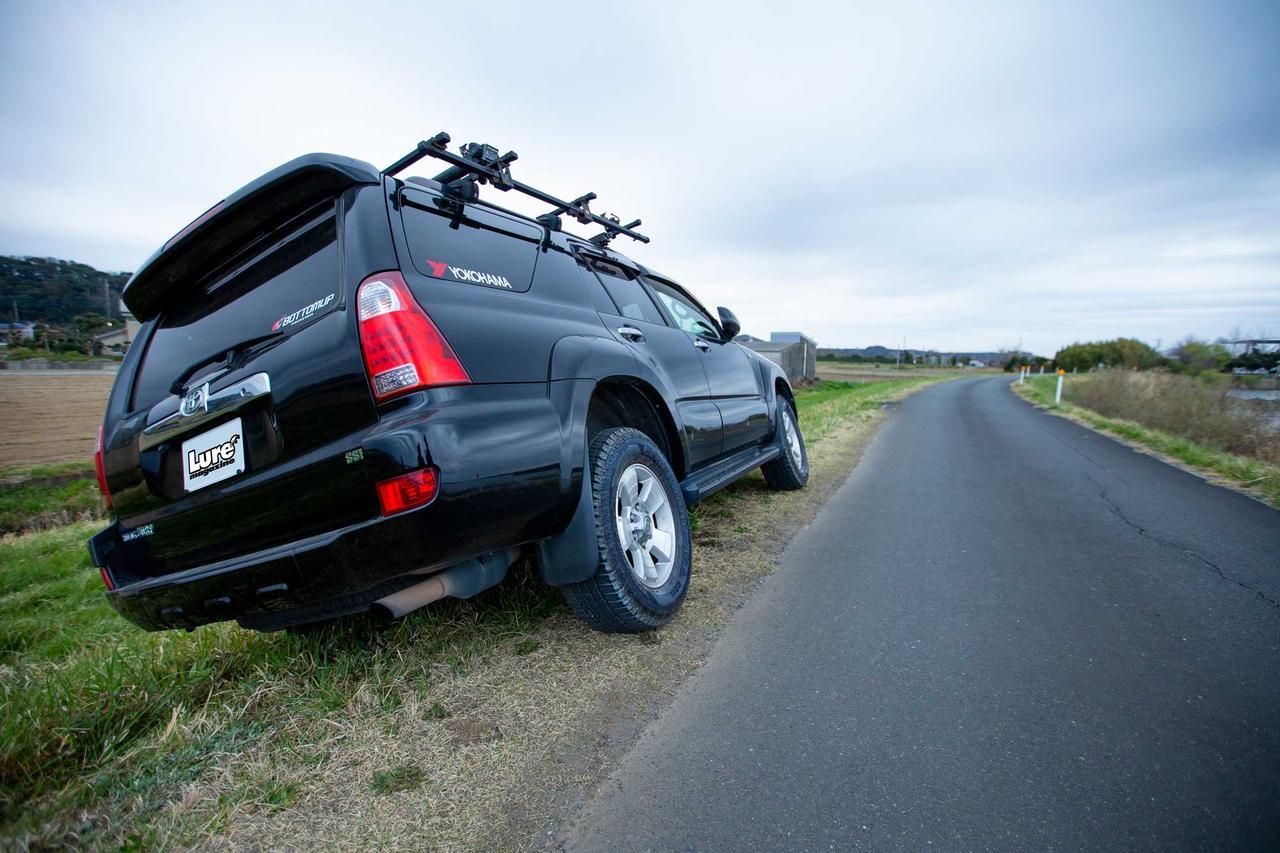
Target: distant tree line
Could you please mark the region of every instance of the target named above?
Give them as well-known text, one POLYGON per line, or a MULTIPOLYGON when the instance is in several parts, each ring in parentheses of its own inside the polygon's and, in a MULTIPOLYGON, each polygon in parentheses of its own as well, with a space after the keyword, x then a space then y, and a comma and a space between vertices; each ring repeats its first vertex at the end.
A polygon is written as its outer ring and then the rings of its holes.
POLYGON ((1142 370, 1166 366, 1168 360, 1151 346, 1139 340, 1128 338, 1119 338, 1110 340, 1073 344, 1057 352, 1053 359, 1055 366, 1069 370, 1088 370, 1100 366, 1142 370))
POLYGON ((1259 369, 1274 369, 1280 362, 1280 352, 1255 351, 1233 356, 1223 342, 1209 342, 1189 336, 1163 354, 1153 347, 1137 339, 1125 338, 1073 344, 1058 351, 1049 363, 1055 368, 1083 371, 1101 367, 1140 370, 1162 369, 1170 372, 1197 375, 1206 372, 1230 371, 1239 368, 1250 370, 1259 369))
POLYGON ((55 259, 0 256, 0 318, 7 322, 19 320, 58 326, 71 323, 75 317, 90 314, 105 315, 109 307, 112 316, 118 318, 118 304, 121 292, 130 274, 103 272, 85 264, 55 259), (15 304, 19 318, 14 317, 15 304), (106 285, 106 296, 104 300, 104 281, 106 285))
POLYGON ((0 256, 0 321, 10 323, 18 321, 35 323, 34 339, 23 340, 17 333, 11 333, 5 342, 14 356, 22 348, 45 352, 90 353, 94 335, 122 323, 118 308, 121 291, 130 274, 103 272, 85 264, 50 258, 0 256))
MULTIPOLYGON (((898 362, 899 355, 882 355, 870 356, 851 354, 849 355, 822 355, 823 359, 842 363, 859 364, 894 364, 898 362)), ((904 363, 910 364, 911 362, 909 354, 904 363)))

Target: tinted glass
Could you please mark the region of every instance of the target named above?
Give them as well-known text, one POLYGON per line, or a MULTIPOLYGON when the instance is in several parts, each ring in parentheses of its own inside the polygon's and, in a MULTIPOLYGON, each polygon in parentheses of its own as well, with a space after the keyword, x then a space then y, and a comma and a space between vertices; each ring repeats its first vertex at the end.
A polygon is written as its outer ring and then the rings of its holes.
POLYGON ((197 362, 215 357, 244 342, 275 333, 291 334, 337 308, 340 276, 335 217, 332 212, 307 223, 273 247, 247 260, 231 273, 204 288, 193 286, 194 296, 160 313, 135 382, 133 402, 134 409, 148 406, 168 395, 171 382, 197 362))
POLYGON ((665 324, 661 314, 641 284, 627 271, 604 260, 593 258, 586 258, 584 262, 588 268, 595 272, 621 316, 636 320, 658 324, 665 324))
POLYGON ((530 287, 542 232, 541 228, 494 211, 473 205, 461 205, 430 194, 406 191, 403 195, 402 217, 413 267, 419 272, 430 277, 511 291, 527 291, 530 287))
POLYGON ((716 340, 720 339, 720 331, 710 317, 687 296, 661 281, 648 279, 649 284, 676 325, 685 331, 698 336, 716 340))

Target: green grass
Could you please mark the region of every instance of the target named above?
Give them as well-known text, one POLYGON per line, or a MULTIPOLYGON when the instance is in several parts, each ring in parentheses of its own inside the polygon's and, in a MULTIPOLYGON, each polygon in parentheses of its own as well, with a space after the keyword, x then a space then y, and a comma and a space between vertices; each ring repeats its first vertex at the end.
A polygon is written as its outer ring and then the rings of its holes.
MULTIPOLYGON (((1065 400, 1055 409, 1075 418, 1096 429, 1111 433, 1219 477, 1238 486, 1248 487, 1260 494, 1272 506, 1280 507, 1280 466, 1245 456, 1224 452, 1167 432, 1146 427, 1133 421, 1111 418, 1065 400)), ((1024 384, 1014 383, 1014 389, 1031 401, 1053 409, 1056 380, 1054 376, 1034 376, 1024 384)), ((1067 376, 1066 383, 1088 381, 1088 376, 1067 376)))
POLYGON ((425 772, 420 768, 413 765, 399 765, 388 770, 374 773, 371 786, 375 793, 386 795, 417 789, 425 779, 425 772))
POLYGON ((912 388, 933 381, 928 377, 918 376, 871 382, 820 381, 812 387, 796 389, 795 393, 798 417, 806 442, 816 443, 843 420, 857 413, 875 410, 888 401, 895 399, 912 388))
MULTIPOLYGON (((565 612, 559 595, 542 583, 535 567, 522 560, 503 584, 470 600, 445 600, 390 625, 355 618, 304 634, 258 634, 224 623, 190 632, 145 633, 118 617, 105 600, 98 574, 89 564, 84 542, 102 523, 81 521, 51 529, 0 538, 0 846, 150 847, 157 842, 150 829, 187 784, 216 769, 219 756, 238 753, 251 743, 284 754, 306 753, 329 735, 324 720, 346 711, 358 695, 373 691, 383 703, 395 704, 406 691, 427 691, 436 672, 465 672, 493 654, 533 655, 542 645, 535 637, 551 616, 565 612)), ((799 419, 809 443, 817 442, 851 416, 870 415, 885 402, 931 379, 923 377, 871 383, 824 382, 796 393, 799 419)), ((270 769, 236 787, 226 808, 286 808, 298 796, 300 780, 277 776, 270 769)), ((60 494, 52 488, 13 502, 17 516, 41 517, 55 507, 60 494)), ((11 482, 65 477, 97 487, 81 468, 65 467, 1 474, 11 482)), ((411 770, 393 767, 372 776, 374 789, 391 793, 413 783, 411 770)), ((729 512, 713 498, 696 508, 712 514, 729 512)), ((437 702, 424 715, 443 721, 451 712, 437 702)))
MULTIPOLYGON (((200 776, 217 754, 237 751, 237 745, 273 736, 284 750, 319 739, 321 719, 344 708, 368 684, 430 681, 428 660, 462 670, 492 648, 521 642, 562 605, 527 565, 517 568, 508 583, 468 601, 447 600, 389 626, 355 618, 306 635, 251 633, 230 624, 209 625, 194 632, 145 633, 116 616, 104 599, 96 572, 89 567, 83 541, 100 525, 80 523, 50 531, 0 539, 0 840, 28 837, 52 845, 62 836, 39 829, 48 820, 62 833, 73 828, 75 811, 91 803, 108 812, 123 809, 125 822, 139 828, 184 784, 200 776)), ((245 790, 245 802, 270 804, 278 793, 245 790)))
POLYGON ((76 520, 102 517, 102 502, 93 470, 79 463, 0 471, 0 535, 49 528, 76 520))

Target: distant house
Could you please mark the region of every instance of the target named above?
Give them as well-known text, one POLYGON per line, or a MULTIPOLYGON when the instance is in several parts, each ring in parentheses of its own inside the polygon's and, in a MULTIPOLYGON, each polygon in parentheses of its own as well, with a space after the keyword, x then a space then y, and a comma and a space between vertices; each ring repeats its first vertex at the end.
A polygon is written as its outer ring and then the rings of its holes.
POLYGON ((976 359, 971 359, 967 362, 967 366, 973 368, 983 368, 987 367, 987 363, 981 360, 974 358, 976 359))
POLYGON ((792 384, 816 379, 816 344, 812 339, 800 332, 773 332, 768 341, 749 335, 739 335, 734 340, 781 366, 792 384))
POLYGON ((121 299, 117 307, 123 320, 122 325, 100 334, 94 336, 93 343, 93 354, 98 355, 109 353, 123 353, 136 338, 141 325, 128 309, 121 299))
POLYGON ((783 331, 781 332, 771 332, 770 337, 771 342, 793 343, 797 342, 803 345, 803 378, 813 380, 816 376, 817 343, 811 338, 799 331, 783 331))
POLYGON ((15 338, 20 341, 28 341, 34 339, 35 329, 35 324, 30 322, 17 322, 7 323, 0 323, 0 345, 7 346, 10 339, 15 338))

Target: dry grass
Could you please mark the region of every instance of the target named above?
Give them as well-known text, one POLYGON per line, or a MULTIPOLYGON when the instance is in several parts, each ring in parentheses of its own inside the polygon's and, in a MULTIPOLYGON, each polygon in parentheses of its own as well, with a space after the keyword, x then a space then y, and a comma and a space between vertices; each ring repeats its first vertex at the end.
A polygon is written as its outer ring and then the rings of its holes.
POLYGON ((1068 401, 1109 417, 1124 419, 1179 436, 1212 448, 1269 462, 1280 462, 1280 434, 1267 423, 1267 414, 1261 407, 1228 396, 1225 386, 1210 385, 1191 377, 1155 372, 1106 371, 1090 376, 1088 380, 1068 383, 1064 395, 1068 401))

